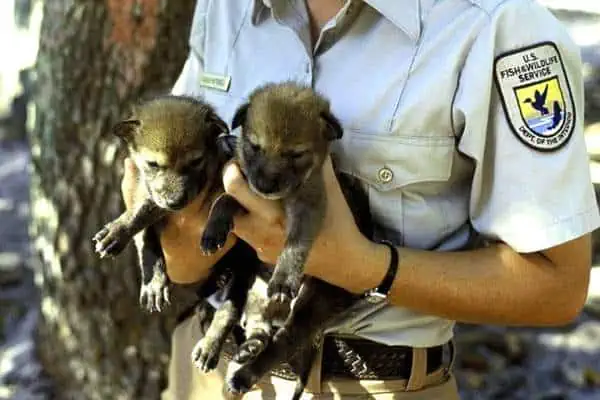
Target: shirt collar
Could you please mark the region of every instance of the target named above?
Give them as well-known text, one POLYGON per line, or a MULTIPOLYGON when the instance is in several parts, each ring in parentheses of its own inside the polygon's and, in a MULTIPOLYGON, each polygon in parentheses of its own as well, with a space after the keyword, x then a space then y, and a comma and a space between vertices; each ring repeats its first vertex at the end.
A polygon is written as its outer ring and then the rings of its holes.
POLYGON ((365 0, 366 3, 376 10, 400 29, 402 30, 415 41, 418 41, 421 31, 421 19, 422 3, 427 2, 427 0, 397 0, 393 1, 387 0, 365 0))
MULTIPOLYGON (((430 8, 435 0, 363 0, 369 5, 376 10, 400 29, 404 31, 413 41, 418 41, 421 31, 421 24, 424 8, 430 8)), ((265 16, 264 11, 271 8, 273 2, 279 0, 253 0, 252 19, 252 23, 256 25, 260 23, 265 16)))

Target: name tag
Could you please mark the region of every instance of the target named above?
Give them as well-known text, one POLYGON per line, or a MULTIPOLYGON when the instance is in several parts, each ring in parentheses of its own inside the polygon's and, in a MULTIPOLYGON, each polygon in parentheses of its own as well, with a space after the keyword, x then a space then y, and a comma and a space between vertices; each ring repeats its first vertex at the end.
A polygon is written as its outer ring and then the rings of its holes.
POLYGON ((231 80, 231 76, 225 76, 207 73, 203 73, 200 79, 200 86, 211 88, 225 92, 229 90, 231 80))

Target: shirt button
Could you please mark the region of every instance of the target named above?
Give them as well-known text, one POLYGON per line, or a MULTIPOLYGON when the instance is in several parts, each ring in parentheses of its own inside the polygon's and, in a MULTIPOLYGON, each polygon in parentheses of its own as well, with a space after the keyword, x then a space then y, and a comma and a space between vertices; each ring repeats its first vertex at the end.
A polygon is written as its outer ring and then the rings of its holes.
POLYGON ((383 183, 388 183, 392 181, 393 177, 393 172, 388 168, 386 167, 379 169, 378 174, 379 180, 383 183))

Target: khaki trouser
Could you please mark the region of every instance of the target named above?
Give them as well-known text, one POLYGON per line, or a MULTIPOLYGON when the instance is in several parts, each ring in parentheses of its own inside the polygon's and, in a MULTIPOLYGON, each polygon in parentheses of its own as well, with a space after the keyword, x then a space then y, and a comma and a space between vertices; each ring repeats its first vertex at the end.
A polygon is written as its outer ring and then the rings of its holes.
MULTIPOLYGON (((455 380, 451 373, 446 373, 445 367, 426 375, 426 359, 424 351, 414 351, 413 356, 412 374, 409 380, 360 380, 340 379, 320 381, 320 363, 316 362, 302 399, 364 399, 387 400, 395 399, 406 400, 458 400, 459 396, 455 380)), ((200 325, 195 314, 177 326, 172 336, 172 350, 168 376, 168 386, 162 394, 162 400, 193 400, 204 399, 208 400, 231 399, 223 394, 224 380, 228 363, 222 356, 216 369, 207 374, 203 374, 191 363, 191 353, 194 346, 201 337, 200 325)), ((248 400, 265 399, 290 399, 296 383, 274 376, 266 376, 254 389, 238 399, 248 400)))

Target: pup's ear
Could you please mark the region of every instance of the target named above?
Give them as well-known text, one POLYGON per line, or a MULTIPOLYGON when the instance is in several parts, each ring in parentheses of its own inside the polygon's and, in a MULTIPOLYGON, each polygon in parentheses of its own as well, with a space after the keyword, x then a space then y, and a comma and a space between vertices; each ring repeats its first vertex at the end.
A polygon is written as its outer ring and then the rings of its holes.
POLYGON ((332 113, 327 111, 324 111, 320 113, 321 118, 326 122, 327 128, 325 132, 326 138, 331 141, 337 139, 341 139, 343 135, 343 129, 339 121, 332 113))
POLYGON ((217 141, 217 145, 218 151, 225 155, 228 158, 234 157, 235 149, 238 139, 236 135, 228 134, 218 136, 217 141))
POLYGON ((224 134, 228 134, 229 130, 227 125, 216 113, 212 112, 208 114, 207 118, 207 122, 216 128, 215 131, 217 135, 224 134))
POLYGON ((126 142, 130 142, 133 137, 137 132, 141 126, 141 120, 133 118, 129 119, 123 120, 117 123, 113 126, 112 131, 113 135, 117 136, 122 140, 126 142))
POLYGON ((248 108, 249 108, 249 103, 244 103, 236 111, 232 120, 231 129, 234 130, 238 127, 244 124, 246 120, 248 108))

